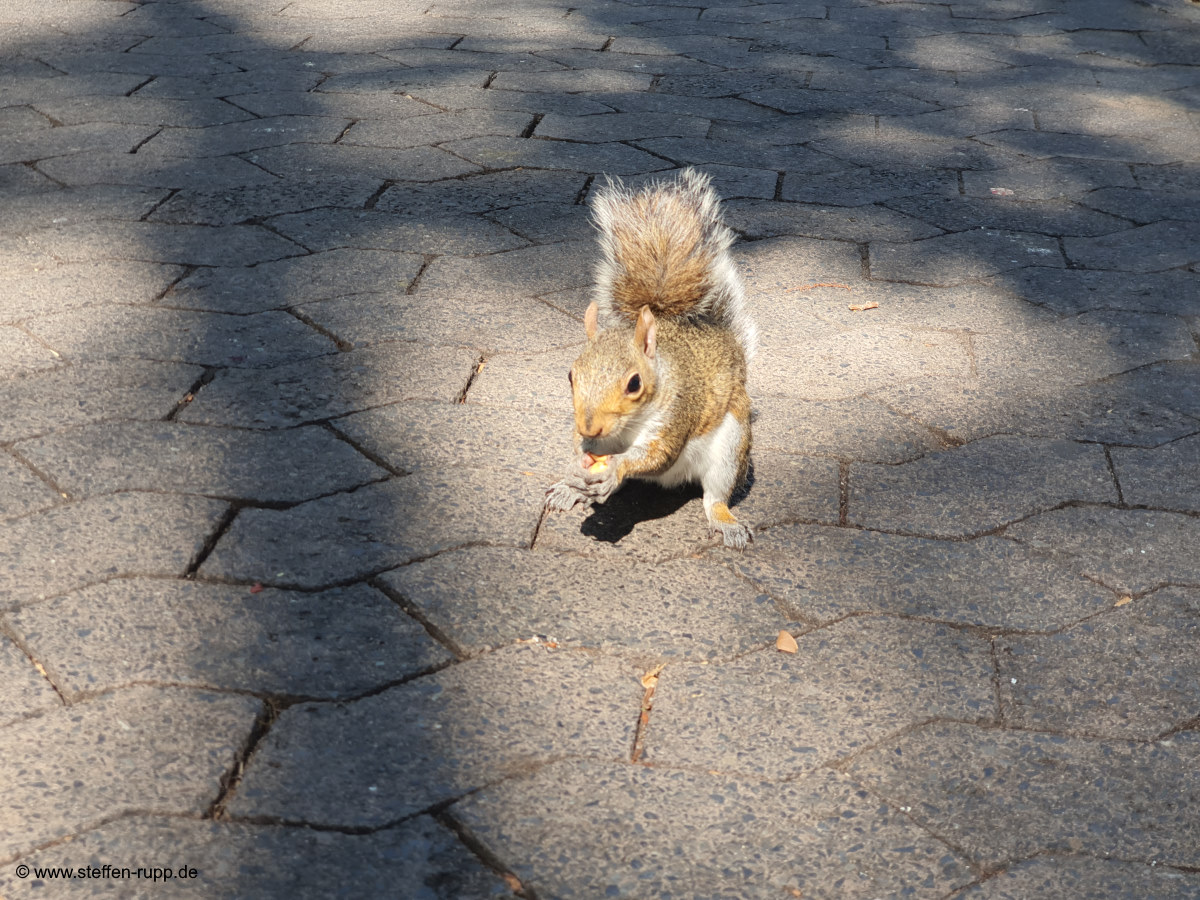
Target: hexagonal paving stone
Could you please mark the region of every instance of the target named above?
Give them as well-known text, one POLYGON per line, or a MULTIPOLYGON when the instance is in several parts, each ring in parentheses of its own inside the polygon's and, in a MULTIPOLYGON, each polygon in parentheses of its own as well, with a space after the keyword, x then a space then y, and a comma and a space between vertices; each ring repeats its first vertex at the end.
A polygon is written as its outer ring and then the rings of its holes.
POLYGON ((1135 272, 1153 272, 1182 267, 1200 261, 1200 222, 1163 221, 1110 235, 1088 238, 1065 238, 1064 245, 1067 257, 1076 265, 1091 269, 1113 269, 1135 272))
POLYGON ((133 687, 0 729, 0 748, 10 770, 5 802, 9 815, 0 826, 0 852, 7 857, 71 834, 100 820, 131 812, 149 810, 199 816, 213 803, 220 789, 220 779, 231 768, 262 707, 254 698, 172 689, 133 687), (156 774, 151 780, 137 776, 149 770, 156 774))
MULTIPOLYGON (((627 175, 664 170, 671 167, 660 158, 621 143, 609 143, 594 145, 565 141, 494 137, 482 137, 465 140, 448 142, 444 148, 462 158, 489 169, 519 167, 574 171, 592 174, 607 173, 617 175, 627 175)), ((577 73, 569 73, 573 78, 577 73)))
POLYGON ((1200 559, 1194 551, 1200 538, 1200 521, 1192 516, 1162 511, 1076 507, 1050 511, 1007 527, 1005 536, 1050 554, 1063 566, 1098 580, 1120 592, 1137 594, 1170 583, 1200 586, 1200 559))
POLYGON ((89 261, 95 259, 132 259, 184 265, 245 265, 299 255, 305 252, 302 246, 259 226, 242 224, 216 227, 168 224, 153 222, 110 222, 101 230, 90 224, 70 225, 31 232, 26 238, 33 248, 51 254, 64 261, 89 261))
POLYGON ((579 322, 550 305, 531 300, 492 302, 466 291, 449 297, 423 291, 414 296, 356 295, 300 306, 297 311, 344 342, 357 346, 375 346, 394 341, 416 342, 475 348, 488 352, 536 352, 579 343, 581 330, 579 322))
POLYGON ((341 248, 371 249, 395 252, 466 256, 491 253, 525 246, 526 241, 505 228, 475 217, 447 217, 401 216, 376 210, 326 208, 273 217, 269 221, 271 227, 310 250, 325 251, 341 248))
POLYGON ((239 368, 269 367, 307 357, 314 357, 336 352, 335 342, 284 312, 270 311, 247 316, 222 315, 185 310, 112 306, 98 307, 36 319, 28 325, 31 331, 73 359, 88 362, 126 358, 163 360, 239 368))
POLYGON ((989 720, 996 714, 988 643, 943 626, 896 618, 857 617, 798 637, 799 652, 791 656, 771 647, 714 668, 686 663, 668 666, 660 676, 645 738, 645 759, 653 764, 735 772, 776 781, 816 769, 921 721, 942 718, 989 720))
POLYGON ((362 584, 313 594, 266 589, 255 593, 244 587, 137 578, 109 581, 9 615, 12 626, 71 702, 81 694, 106 691, 135 682, 154 682, 315 698, 354 696, 449 661, 452 656, 382 594, 362 584), (102 619, 94 615, 95 609, 105 609, 102 619))
POLYGON ((545 487, 538 479, 511 470, 455 469, 444 471, 426 471, 295 506, 288 510, 244 509, 199 570, 205 576, 302 588, 312 588, 345 583, 451 548, 482 542, 528 547, 540 517, 545 487))
POLYGON ((474 351, 460 348, 430 347, 415 343, 392 343, 259 370, 232 369, 220 373, 179 413, 178 421, 260 428, 281 428, 338 417, 354 411, 406 400, 425 399, 451 403, 460 397, 481 357, 474 351))
POLYGON ((955 853, 833 772, 820 772, 803 779, 778 785, 701 772, 579 761, 548 766, 531 776, 488 787, 451 807, 449 812, 498 855, 512 862, 514 872, 542 896, 572 898, 698 895, 725 900, 767 900, 783 896, 877 898, 920 884, 936 897, 972 880, 971 872, 955 853))
POLYGON ((991 536, 968 541, 936 541, 851 529, 801 525, 773 528, 758 535, 753 552, 732 561, 735 568, 778 600, 787 614, 807 623, 827 623, 851 614, 873 612, 976 625, 998 630, 1045 630, 1059 628, 1111 607, 1114 594, 1078 576, 1071 568, 1056 564, 1046 555, 991 536))
POLYGON ((1110 309, 1174 315, 1194 314, 1200 294, 1200 275, 1191 272, 1179 271, 1152 273, 1137 273, 1030 267, 1014 272, 1004 273, 993 278, 993 283, 1010 290, 1032 302, 1064 314, 1076 314, 1093 310, 1110 309))
POLYGON ((11 197, 0 215, 0 227, 7 233, 21 233, 52 226, 74 225, 111 219, 139 220, 149 213, 170 194, 166 190, 114 185, 98 185, 84 188, 67 188, 53 192, 11 197))
MULTIPOLYGON (((451 833, 426 816, 364 836, 302 828, 135 816, 112 822, 21 858, 21 863, 33 868, 90 866, 102 874, 102 865, 125 859, 133 847, 144 857, 140 864, 168 868, 174 876, 169 891, 179 897, 253 896, 265 900, 294 900, 299 897, 336 896, 339 892, 367 896, 385 895, 402 900, 503 900, 511 898, 499 876, 480 863, 451 833), (180 867, 196 873, 182 881, 180 867)), ((95 883, 88 879, 59 879, 53 889, 65 898, 87 897, 95 883)), ((31 883, 15 874, 16 864, 0 868, 0 888, 14 895, 31 883)))
POLYGON ((158 298, 187 271, 181 267, 129 260, 96 260, 91 262, 56 265, 35 264, 5 265, 3 270, 8 288, 0 297, 0 320, 14 321, 69 311, 82 307, 106 303, 139 304, 150 303, 158 298))
POLYGON ((384 825, 566 753, 613 759, 629 753, 643 690, 633 666, 603 657, 526 645, 463 663, 349 704, 304 704, 285 710, 261 744, 228 810, 235 816, 273 816, 284 820, 356 827, 384 825))
POLYGON ((908 244, 871 243, 871 276, 885 280, 944 285, 952 285, 1031 265, 1049 266, 1064 265, 1057 241, 1040 234, 1004 231, 999 229, 979 229, 971 231, 935 237, 908 244))
POLYGON ((421 269, 424 260, 418 254, 342 248, 246 267, 201 268, 173 286, 166 301, 171 307, 240 314, 290 307, 302 303, 350 295, 378 293, 403 293, 421 269))
POLYGON ((955 450, 938 452, 896 468, 857 464, 851 464, 849 521, 871 528, 913 534, 951 537, 978 534, 1067 501, 1115 502, 1117 498, 1102 448, 1094 445, 996 435, 955 450))
POLYGON ((53 489, 27 466, 7 453, 0 451, 0 519, 13 518, 31 513, 54 505, 63 499, 59 492, 53 489))
POLYGON ((665 562, 645 571, 615 572, 611 561, 540 552, 478 547, 455 551, 385 573, 378 578, 466 654, 476 654, 489 648, 536 637, 561 645, 591 647, 648 661, 667 658, 718 659, 731 657, 773 641, 777 631, 787 623, 768 598, 715 563, 690 559, 665 562))
MULTIPOLYGON (((1100 335, 1081 333, 1050 344, 1061 359, 1042 359, 1022 370, 1004 369, 1003 360, 1016 361, 1018 341, 1014 334, 1006 340, 989 340, 992 336, 976 337, 975 345, 984 345, 987 356, 975 360, 987 376, 962 380, 930 379, 892 386, 871 394, 872 399, 962 440, 971 441, 993 434, 1010 433, 1122 445, 1154 447, 1196 432, 1198 421, 1185 410, 1196 409, 1200 394, 1190 389, 1188 364, 1144 367, 1090 384, 1070 384, 1126 365, 1126 361, 1106 357, 1112 345, 1100 335), (1076 340, 1082 349, 1090 343, 1099 351, 1083 361, 1067 349, 1076 340)), ((1153 346, 1132 348, 1134 353, 1159 354, 1153 346)), ((1044 345, 1036 333, 1028 339, 1035 346, 1044 345)))
POLYGON ((534 120, 529 113, 486 110, 467 110, 458 112, 448 112, 403 119, 370 119, 358 122, 339 140, 340 144, 400 148, 439 144, 447 141, 494 135, 514 137, 520 136, 534 120))
POLYGON ((1200 433, 1153 449, 1113 448, 1111 452, 1113 463, 1124 501, 1132 505, 1195 512, 1200 512, 1200 433))
POLYGON ((5 525, 6 540, 0 547, 0 608, 23 605, 90 584, 129 574, 183 576, 228 507, 225 503, 204 498, 132 493, 100 497, 39 512, 5 525))
POLYGON ((997 641, 1000 693, 1005 721, 1035 729, 1049 727, 1085 734, 1150 739, 1190 720, 1200 692, 1200 670, 1194 650, 1200 632, 1200 590, 1165 588, 1118 608, 1053 635, 1011 637, 997 641))
POLYGON ((556 417, 534 417, 514 411, 456 404, 410 403, 355 414, 339 419, 334 427, 369 453, 396 468, 409 471, 432 468, 488 466, 554 472, 573 457, 572 443, 573 425, 569 409, 564 408, 556 417))
POLYGON ((323 428, 308 428, 271 432, 235 430, 164 422, 156 423, 121 423, 90 425, 18 443, 19 451, 52 477, 65 490, 78 497, 135 490, 202 494, 264 503, 297 502, 383 479, 389 474, 323 428))
POLYGON ((756 404, 758 414, 753 423, 754 446, 763 450, 810 455, 827 455, 845 459, 894 464, 919 457, 942 446, 932 433, 869 400, 856 399, 839 402, 816 402, 790 398, 765 398, 756 404))
POLYGON ((350 120, 343 118, 308 116, 278 116, 199 128, 166 127, 138 149, 140 153, 191 158, 229 155, 283 145, 332 143, 350 124, 350 120))
POLYGON ((1199 826, 1190 812, 1197 800, 1196 768, 1200 765, 1200 737, 1190 731, 1167 740, 1148 743, 1063 737, 1053 733, 997 730, 956 723, 930 725, 870 750, 853 760, 848 775, 888 802, 910 810, 913 819, 934 833, 948 836, 978 864, 993 866, 1049 851, 1193 867, 1200 859, 1199 826))

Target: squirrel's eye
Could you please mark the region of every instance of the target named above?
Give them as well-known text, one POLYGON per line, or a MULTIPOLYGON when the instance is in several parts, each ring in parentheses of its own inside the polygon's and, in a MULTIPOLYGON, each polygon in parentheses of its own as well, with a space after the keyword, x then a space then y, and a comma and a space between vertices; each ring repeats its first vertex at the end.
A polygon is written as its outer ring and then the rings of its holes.
POLYGON ((570 369, 568 372, 568 380, 569 384, 573 386, 573 373, 570 369))
POLYGON ((641 387, 641 380, 639 375, 635 373, 630 378, 625 391, 629 394, 636 393, 641 387))

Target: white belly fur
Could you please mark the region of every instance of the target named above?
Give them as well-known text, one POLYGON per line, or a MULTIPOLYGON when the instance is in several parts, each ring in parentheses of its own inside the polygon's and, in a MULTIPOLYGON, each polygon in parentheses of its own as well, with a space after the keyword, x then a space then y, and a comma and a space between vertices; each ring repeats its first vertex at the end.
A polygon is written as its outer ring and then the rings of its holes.
POLYGON ((696 481, 709 483, 731 481, 736 477, 737 456, 736 451, 741 438, 741 427, 732 413, 727 413, 720 425, 702 436, 690 439, 672 467, 661 475, 644 475, 636 477, 670 487, 696 481))

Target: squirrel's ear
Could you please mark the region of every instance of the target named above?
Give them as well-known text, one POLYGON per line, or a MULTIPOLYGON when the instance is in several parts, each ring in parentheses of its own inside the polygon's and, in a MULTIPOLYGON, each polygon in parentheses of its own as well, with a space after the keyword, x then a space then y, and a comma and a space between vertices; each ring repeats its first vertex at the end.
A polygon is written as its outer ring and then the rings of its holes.
POLYGON ((635 343, 647 357, 653 358, 656 352, 657 322, 649 306, 643 306, 637 320, 635 327, 635 343))
POLYGON ((586 334, 590 342, 594 341, 598 334, 598 306, 596 302, 592 301, 586 310, 584 321, 586 334))

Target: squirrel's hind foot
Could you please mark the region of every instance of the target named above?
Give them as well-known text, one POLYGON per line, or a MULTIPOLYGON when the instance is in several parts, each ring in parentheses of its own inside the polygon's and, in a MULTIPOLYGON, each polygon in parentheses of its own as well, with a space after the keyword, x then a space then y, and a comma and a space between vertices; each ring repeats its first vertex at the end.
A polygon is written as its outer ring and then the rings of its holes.
POLYGON ((745 550, 749 542, 753 541, 753 534, 748 527, 738 522, 723 502, 713 503, 708 513, 709 523, 713 530, 721 534, 725 546, 740 550, 745 550))
POLYGON ((731 524, 722 524, 714 525, 714 530, 719 532, 722 536, 724 545, 743 552, 753 539, 753 535, 749 528, 739 523, 735 522, 731 524))

